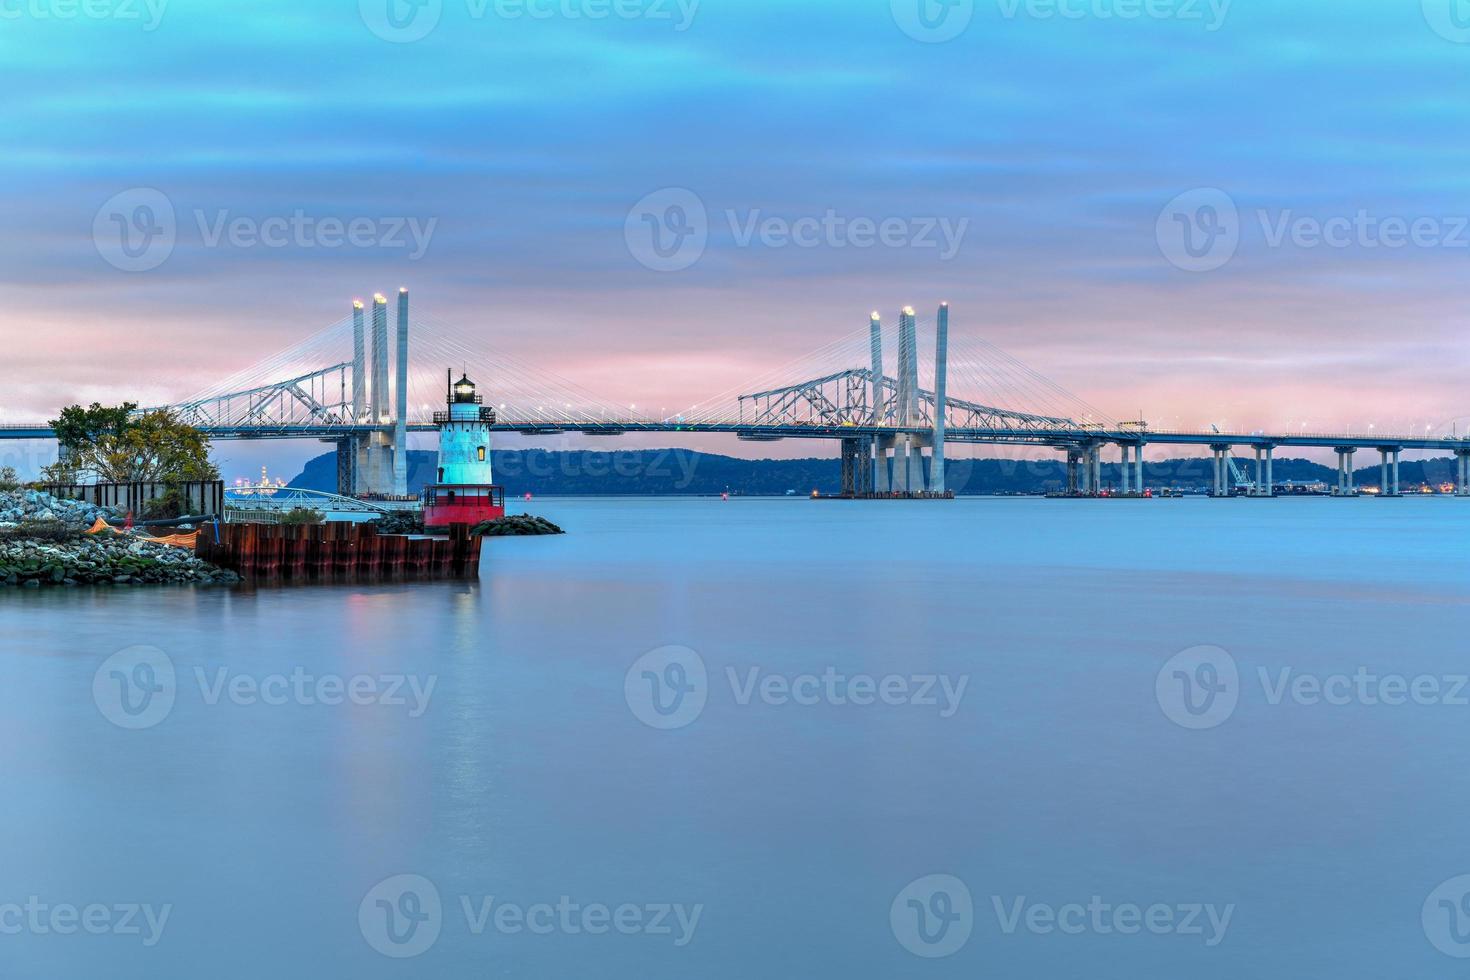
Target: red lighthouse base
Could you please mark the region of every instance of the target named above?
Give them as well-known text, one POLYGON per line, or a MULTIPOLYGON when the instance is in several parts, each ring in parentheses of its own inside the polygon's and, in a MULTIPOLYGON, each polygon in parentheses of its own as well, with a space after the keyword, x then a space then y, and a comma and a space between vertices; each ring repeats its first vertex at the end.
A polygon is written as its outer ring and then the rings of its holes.
POLYGON ((445 528, 456 523, 474 525, 483 521, 501 519, 505 516, 504 490, 501 486, 483 485, 429 485, 424 492, 424 523, 426 528, 445 528))

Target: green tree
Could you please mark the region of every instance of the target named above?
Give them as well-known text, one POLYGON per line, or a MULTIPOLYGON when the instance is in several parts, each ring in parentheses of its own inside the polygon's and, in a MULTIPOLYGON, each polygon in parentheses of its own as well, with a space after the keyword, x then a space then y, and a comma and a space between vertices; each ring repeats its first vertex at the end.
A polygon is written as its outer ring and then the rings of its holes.
POLYGON ((54 482, 81 482, 89 479, 105 482, 155 481, 160 482, 218 479, 218 470, 209 459, 210 439, 194 427, 184 423, 166 409, 138 414, 132 402, 112 409, 94 402, 90 407, 72 406, 63 410, 60 417, 50 423, 57 434, 60 451, 59 461, 44 471, 45 479, 54 482))

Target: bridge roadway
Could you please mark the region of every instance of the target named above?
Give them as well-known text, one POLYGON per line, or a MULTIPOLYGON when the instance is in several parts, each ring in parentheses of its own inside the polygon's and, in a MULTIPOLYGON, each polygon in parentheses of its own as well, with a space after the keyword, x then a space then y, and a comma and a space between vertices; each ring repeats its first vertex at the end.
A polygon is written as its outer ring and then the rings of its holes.
MULTIPOLYGON (((1039 445, 1057 449, 1080 448, 1099 445, 1168 445, 1260 449, 1291 448, 1426 450, 1453 453, 1470 452, 1470 437, 1433 437, 1383 433, 1254 433, 1122 428, 946 428, 944 438, 948 443, 1039 445)), ((491 427, 495 433, 535 435, 570 433, 609 437, 640 433, 733 434, 751 441, 773 441, 787 438, 844 439, 907 434, 931 436, 932 426, 794 424, 754 425, 735 422, 688 424, 675 421, 640 421, 597 423, 570 421, 526 424, 499 421, 491 427)), ((331 440, 368 433, 392 431, 392 425, 299 425, 205 426, 200 429, 214 439, 310 439, 331 440)), ((54 439, 54 431, 46 424, 0 424, 0 439, 54 439)), ((437 425, 413 422, 406 427, 409 432, 437 432, 437 425)))

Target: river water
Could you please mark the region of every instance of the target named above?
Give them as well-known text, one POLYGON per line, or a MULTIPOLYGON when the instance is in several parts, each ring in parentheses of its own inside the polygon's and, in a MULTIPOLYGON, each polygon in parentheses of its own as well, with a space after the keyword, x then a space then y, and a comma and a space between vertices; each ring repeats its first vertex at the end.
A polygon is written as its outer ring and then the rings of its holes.
POLYGON ((550 977, 1424 977, 1461 975, 1469 948, 1470 800, 1470 657, 1470 501, 1406 500, 816 502, 805 500, 536 500, 533 510, 567 527, 566 537, 489 540, 480 582, 371 587, 16 591, 0 594, 6 708, 0 719, 0 976, 85 978, 550 977))

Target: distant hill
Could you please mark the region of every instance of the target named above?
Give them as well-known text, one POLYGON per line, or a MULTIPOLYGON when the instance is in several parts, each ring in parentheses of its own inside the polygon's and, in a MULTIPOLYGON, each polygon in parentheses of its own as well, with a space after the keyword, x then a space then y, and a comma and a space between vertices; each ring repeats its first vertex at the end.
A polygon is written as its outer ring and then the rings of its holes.
MULTIPOLYGON (((602 494, 611 495, 706 494, 779 495, 787 493, 834 492, 840 490, 840 462, 835 458, 772 459, 752 460, 683 450, 555 451, 533 449, 492 451, 496 480, 511 494, 602 494)), ((988 459, 950 459, 947 466, 948 484, 960 494, 1034 493, 1061 488, 1065 480, 1065 462, 1059 458, 1022 460, 988 459)), ((1146 463, 1146 484, 1155 487, 1205 488, 1212 482, 1209 460, 1185 458, 1146 463)), ((1336 469, 1301 459, 1276 459, 1273 471, 1277 482, 1336 482, 1336 469)), ((1452 458, 1402 463, 1401 480, 1406 488, 1454 479, 1452 458)), ((328 453, 310 460, 290 486, 330 491, 336 490, 336 455, 328 453)), ((409 451, 409 489, 416 494, 434 475, 438 455, 432 451, 409 451)), ((1359 486, 1377 486, 1379 471, 1376 465, 1357 470, 1359 486)), ((1103 482, 1114 486, 1120 481, 1116 462, 1103 464, 1103 482)), ((1253 459, 1237 461, 1248 479, 1253 473, 1253 459)))

